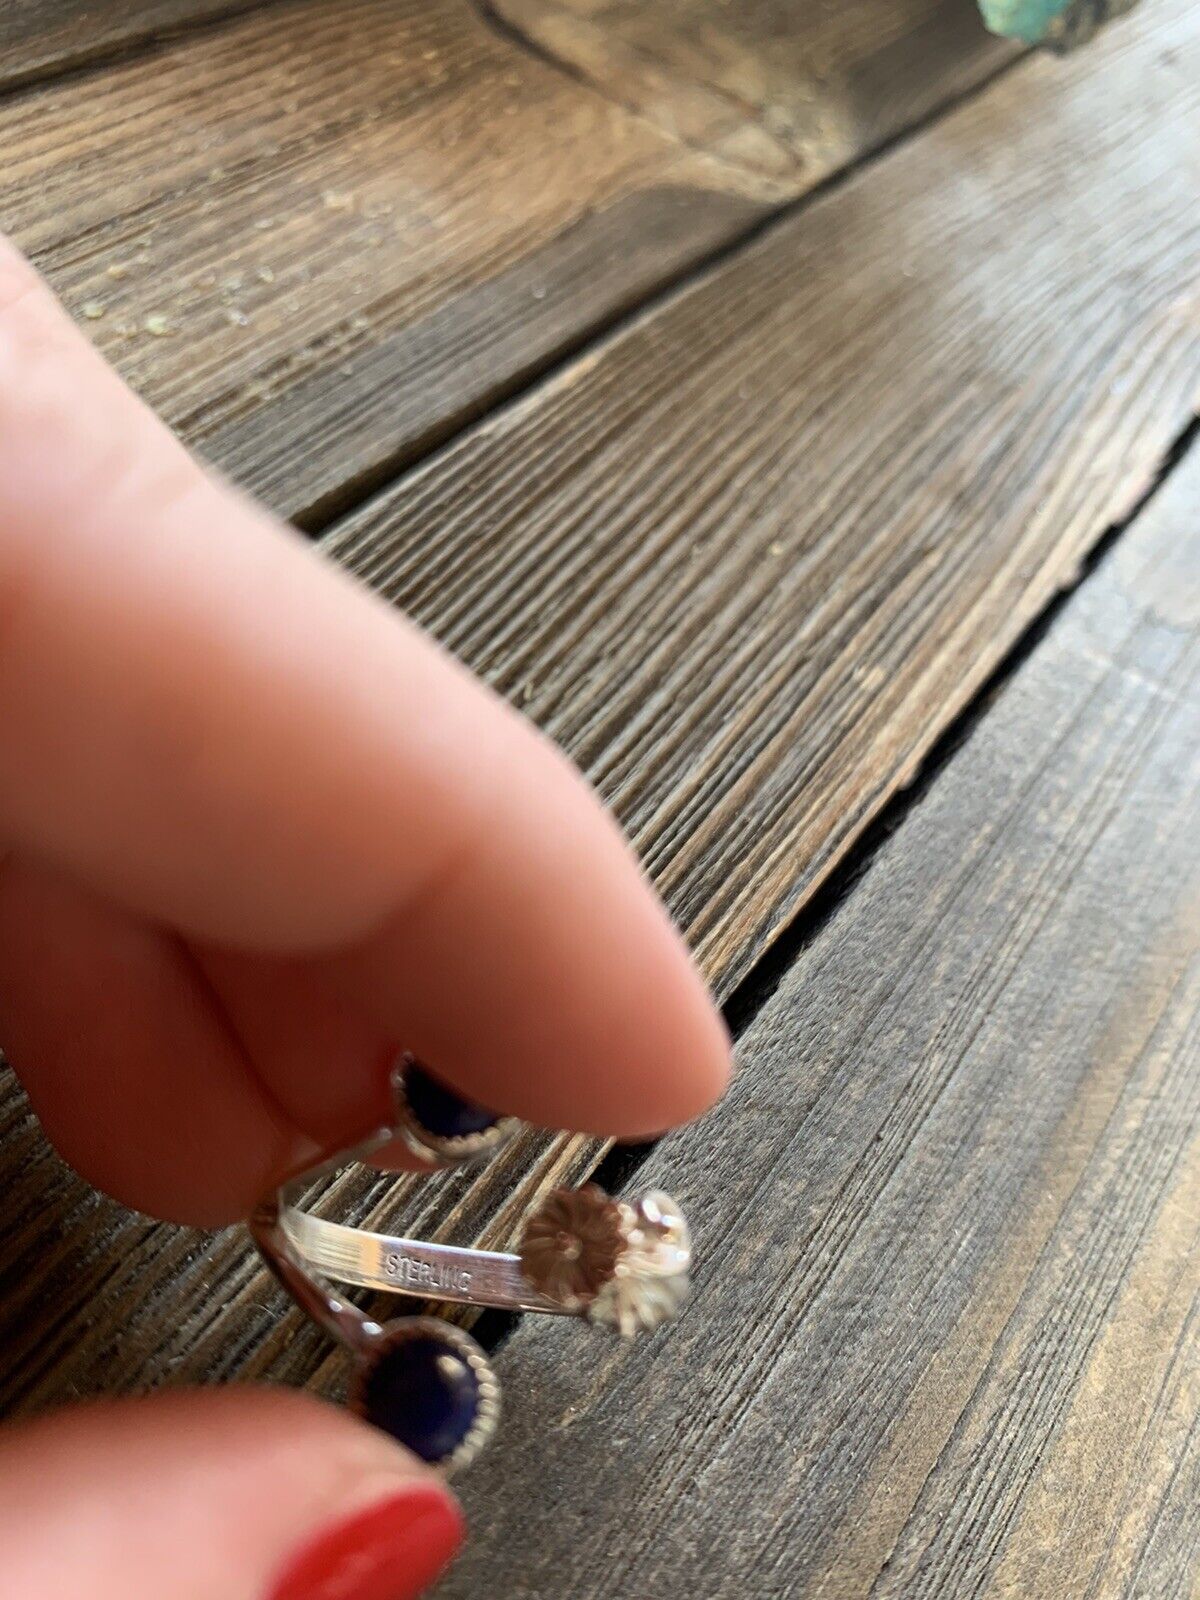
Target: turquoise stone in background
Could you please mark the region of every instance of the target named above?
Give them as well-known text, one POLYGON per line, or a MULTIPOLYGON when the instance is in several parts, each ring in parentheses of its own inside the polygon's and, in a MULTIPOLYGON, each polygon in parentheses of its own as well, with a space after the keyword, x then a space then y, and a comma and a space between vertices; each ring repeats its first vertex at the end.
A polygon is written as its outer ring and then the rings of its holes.
POLYGON ((1038 43, 1044 40, 1052 23, 1073 4, 1075 0, 980 0, 984 20, 989 30, 1002 36, 1015 38, 1030 43, 1038 43))
POLYGON ((1137 0, 979 0, 985 25, 994 33, 1033 44, 1046 44, 1061 50, 1071 49, 1089 39, 1103 23, 1131 8, 1137 0))

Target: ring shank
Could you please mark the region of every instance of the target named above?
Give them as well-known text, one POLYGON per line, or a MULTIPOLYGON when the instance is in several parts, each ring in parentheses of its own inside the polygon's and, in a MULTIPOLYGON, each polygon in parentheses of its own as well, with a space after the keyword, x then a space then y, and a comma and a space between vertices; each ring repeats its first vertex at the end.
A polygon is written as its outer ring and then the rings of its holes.
POLYGON ((535 1291, 524 1278, 517 1255, 459 1248, 367 1231, 330 1221, 287 1204, 281 1208, 280 1224, 297 1252, 310 1267, 341 1282, 391 1293, 508 1310, 566 1314, 561 1306, 535 1291))

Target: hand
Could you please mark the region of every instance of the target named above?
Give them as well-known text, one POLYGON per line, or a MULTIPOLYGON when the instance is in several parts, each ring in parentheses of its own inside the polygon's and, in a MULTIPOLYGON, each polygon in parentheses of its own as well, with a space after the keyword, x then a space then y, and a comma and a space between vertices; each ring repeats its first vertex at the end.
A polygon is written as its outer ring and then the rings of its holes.
MULTIPOLYGON (((104 365, 24 261, 0 240, 0 1039, 52 1140, 85 1176, 123 1201, 163 1217, 211 1227, 243 1217, 279 1173, 360 1138, 386 1115, 388 1064, 398 1045, 410 1047, 467 1096, 547 1126, 644 1137, 701 1112, 722 1090, 728 1041, 703 985, 616 829, 578 775, 543 739, 421 634, 257 507, 207 474, 104 365)), ((306 1396, 244 1389, 92 1406, 0 1434, 0 1600, 401 1600, 427 1583, 457 1545, 459 1516, 444 1486, 382 1435, 306 1396)))

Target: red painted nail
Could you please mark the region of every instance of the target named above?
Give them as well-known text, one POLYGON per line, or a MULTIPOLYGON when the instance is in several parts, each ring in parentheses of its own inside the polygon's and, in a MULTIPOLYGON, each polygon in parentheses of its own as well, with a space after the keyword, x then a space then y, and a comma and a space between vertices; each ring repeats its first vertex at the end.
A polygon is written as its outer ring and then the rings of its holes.
POLYGON ((293 1559, 269 1595, 269 1600, 414 1600, 441 1574, 458 1550, 464 1536, 461 1515, 452 1498, 434 1485, 419 1485, 370 1506, 321 1533, 293 1559))

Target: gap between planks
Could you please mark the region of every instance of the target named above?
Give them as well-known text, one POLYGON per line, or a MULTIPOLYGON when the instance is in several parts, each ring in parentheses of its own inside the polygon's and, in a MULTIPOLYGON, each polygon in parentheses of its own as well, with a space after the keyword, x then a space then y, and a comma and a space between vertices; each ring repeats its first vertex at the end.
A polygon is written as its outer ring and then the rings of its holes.
POLYGON ((643 1178, 676 1194, 695 1221, 699 1254, 693 1303, 651 1342, 604 1342, 538 1317, 525 1318, 497 1361, 511 1404, 499 1449, 463 1484, 475 1539, 445 1583, 447 1600, 493 1586, 510 1596, 703 1593, 714 1600, 875 1599, 1189 1600, 1200 1563, 1197 1316, 1200 1312, 1200 877, 1194 844, 1200 722, 1200 449, 1192 448, 1056 616, 983 717, 790 970, 741 1040, 743 1067, 722 1107, 655 1150, 643 1178))
MULTIPOLYGON (((989 709, 1039 648, 1065 609, 1077 598, 1085 585, 1102 574, 1124 536, 1133 529, 1194 450, 1200 461, 1200 422, 1197 418, 1173 442, 1153 480, 1126 515, 1107 529, 1083 562, 1073 583, 1062 588, 1029 624, 978 691, 941 734, 916 771, 912 784, 895 793, 835 868, 727 997, 721 1009, 735 1046, 741 1042, 806 951, 814 944, 888 842, 975 735, 986 729, 989 709)), ((646 1162, 655 1154, 663 1140, 652 1140, 634 1144, 604 1143, 590 1177, 613 1194, 625 1193, 646 1162)), ((527 1319, 522 1313, 486 1313, 474 1323, 475 1336, 493 1352, 527 1319)), ((1190 471, 1199 477, 1193 460, 1190 471)))

